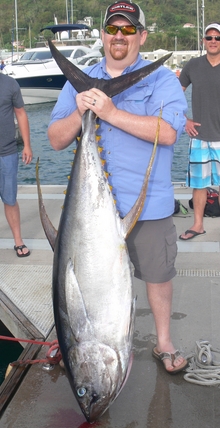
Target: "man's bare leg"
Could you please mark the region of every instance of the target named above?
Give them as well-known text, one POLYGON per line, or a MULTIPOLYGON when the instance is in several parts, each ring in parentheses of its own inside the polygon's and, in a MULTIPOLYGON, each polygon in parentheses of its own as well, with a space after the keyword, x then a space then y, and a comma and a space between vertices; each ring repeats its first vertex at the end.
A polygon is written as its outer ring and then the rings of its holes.
MULTIPOLYGON (((15 246, 20 246, 24 244, 22 239, 21 237, 20 216, 20 211, 19 206, 17 201, 16 200, 16 204, 12 206, 5 204, 4 205, 5 215, 12 232, 14 238, 15 244, 15 246)), ((29 250, 27 248, 23 248, 23 250, 18 250, 20 255, 24 254, 27 254, 29 250)))
MULTIPOLYGON (((147 291, 148 301, 152 310, 156 327, 157 337, 157 350, 160 352, 168 352, 172 354, 176 351, 172 343, 170 335, 170 321, 172 302, 172 296, 173 292, 172 281, 167 281, 169 282, 159 284, 147 283, 147 291)), ((174 364, 175 368, 179 366, 184 362, 184 358, 180 356, 175 359, 174 364)), ((173 367, 169 359, 163 360, 165 366, 168 371, 172 371, 173 367)))
MULTIPOLYGON (((194 218, 194 222, 193 226, 188 229, 200 233, 204 233, 203 220, 204 211, 207 199, 207 190, 206 188, 204 189, 193 189, 193 200, 194 218)), ((192 234, 188 233, 187 234, 183 233, 181 236, 182 239, 186 239, 186 240, 192 237, 192 234)))

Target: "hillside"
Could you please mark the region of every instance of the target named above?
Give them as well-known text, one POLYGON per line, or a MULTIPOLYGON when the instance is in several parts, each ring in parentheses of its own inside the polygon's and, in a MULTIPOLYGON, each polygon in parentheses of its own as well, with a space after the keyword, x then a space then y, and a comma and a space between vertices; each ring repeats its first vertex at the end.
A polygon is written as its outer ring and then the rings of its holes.
MULTIPOLYGON (((93 16, 94 28, 100 29, 100 24, 106 8, 110 2, 105 0, 51 0, 47 2, 43 0, 1 0, 0 23, 0 48, 10 48, 12 39, 15 39, 15 23, 16 19, 15 12, 15 1, 17 2, 17 6, 18 16, 17 16, 19 40, 22 41, 25 47, 35 46, 35 43, 38 38, 40 29, 44 26, 49 25, 54 23, 54 14, 57 18, 59 23, 67 21, 67 7, 70 23, 73 16, 73 23, 82 20, 87 16, 93 16)), ((142 0, 138 2, 145 13, 147 26, 151 26, 155 23, 155 33, 150 33, 146 44, 142 50, 148 50, 163 49, 174 50, 175 47, 179 50, 197 49, 197 28, 183 28, 183 24, 190 23, 197 27, 197 0, 142 0)), ((205 25, 215 20, 220 21, 219 3, 218 0, 205 0, 204 16, 205 25)), ((199 16, 201 13, 201 0, 198 0, 199 8, 199 16)), ((200 27, 202 27, 202 20, 200 16, 200 27)))

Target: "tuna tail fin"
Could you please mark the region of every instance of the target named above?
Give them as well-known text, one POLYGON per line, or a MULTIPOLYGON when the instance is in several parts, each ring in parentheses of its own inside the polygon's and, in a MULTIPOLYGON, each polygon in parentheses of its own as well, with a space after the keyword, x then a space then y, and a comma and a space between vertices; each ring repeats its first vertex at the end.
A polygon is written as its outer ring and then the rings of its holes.
POLYGON ((127 74, 109 80, 93 78, 89 76, 83 72, 62 55, 59 51, 49 39, 48 43, 53 57, 56 61, 61 70, 68 80, 76 90, 79 93, 86 90, 96 87, 104 92, 107 96, 112 97, 127 89, 141 80, 145 77, 150 74, 163 64, 173 53, 169 53, 158 60, 142 68, 127 74))
POLYGON ((36 168, 36 177, 38 193, 38 199, 40 216, 42 225, 46 236, 50 244, 53 251, 54 251, 55 244, 57 233, 57 231, 52 224, 46 212, 46 210, 43 201, 42 195, 39 178, 39 158, 37 159, 36 168))

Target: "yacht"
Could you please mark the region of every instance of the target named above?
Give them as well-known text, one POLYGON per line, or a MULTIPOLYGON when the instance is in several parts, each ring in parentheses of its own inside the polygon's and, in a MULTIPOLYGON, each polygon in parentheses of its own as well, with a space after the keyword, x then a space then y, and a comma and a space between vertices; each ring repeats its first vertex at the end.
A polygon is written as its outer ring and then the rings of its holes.
MULTIPOLYGON (((16 79, 20 86, 25 105, 26 104, 35 104, 56 101, 59 94, 66 81, 66 78, 61 71, 56 62, 53 58, 49 47, 46 46, 33 49, 27 49, 25 53, 21 56, 17 62, 5 66, 3 72, 16 79)), ((56 46, 63 55, 72 63, 82 69, 88 66, 100 61, 102 57, 100 50, 102 43, 99 38, 92 46, 80 44, 75 45, 67 44, 59 44, 56 46)))

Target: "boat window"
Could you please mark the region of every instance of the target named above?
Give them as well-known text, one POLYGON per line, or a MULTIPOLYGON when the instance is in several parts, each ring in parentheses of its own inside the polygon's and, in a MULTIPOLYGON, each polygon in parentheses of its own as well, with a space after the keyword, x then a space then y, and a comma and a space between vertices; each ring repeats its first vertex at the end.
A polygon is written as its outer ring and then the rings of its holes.
POLYGON ((63 53, 61 54, 67 58, 72 56, 70 55, 75 51, 73 49, 69 49, 67 50, 60 50, 60 52, 63 53))
POLYGON ((74 58, 78 58, 82 56, 86 55, 86 52, 81 49, 77 49, 74 54, 73 57, 74 58))
POLYGON ((89 58, 88 60, 88 57, 85 57, 79 61, 78 64, 81 65, 93 65, 99 62, 100 60, 100 58, 89 58))
POLYGON ((49 50, 47 51, 35 52, 31 58, 33 60, 41 60, 48 59, 52 58, 52 55, 50 51, 49 50))
POLYGON ((30 60, 32 57, 34 53, 35 52, 27 52, 23 54, 20 58, 20 60, 30 60))

